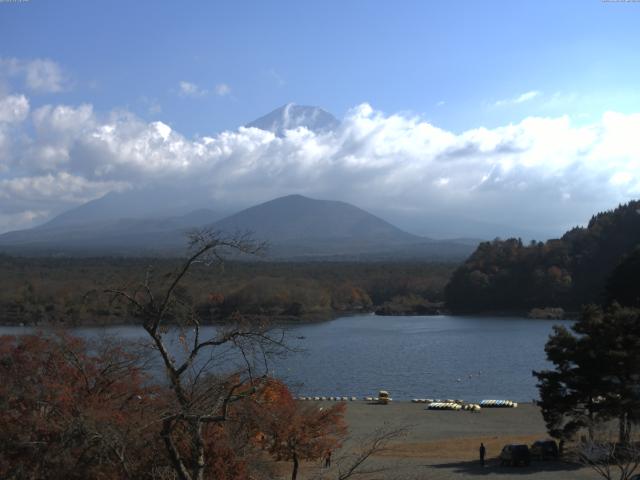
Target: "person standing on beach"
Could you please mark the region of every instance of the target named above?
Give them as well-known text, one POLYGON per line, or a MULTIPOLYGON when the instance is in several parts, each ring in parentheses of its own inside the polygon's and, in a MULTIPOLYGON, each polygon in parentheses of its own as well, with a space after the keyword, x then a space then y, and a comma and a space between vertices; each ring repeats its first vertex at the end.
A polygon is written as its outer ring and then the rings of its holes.
POLYGON ((325 462, 324 467, 326 468, 330 468, 331 464, 331 450, 328 450, 325 457, 325 462))
POLYGON ((481 466, 484 466, 485 465, 485 461, 486 449, 482 441, 479 450, 480 460, 481 466))

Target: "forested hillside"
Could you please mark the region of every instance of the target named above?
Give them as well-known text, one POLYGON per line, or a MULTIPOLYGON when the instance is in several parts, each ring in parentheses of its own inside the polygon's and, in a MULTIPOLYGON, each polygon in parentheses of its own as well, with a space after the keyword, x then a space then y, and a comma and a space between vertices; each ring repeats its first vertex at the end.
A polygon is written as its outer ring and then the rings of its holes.
MULTIPOLYGON (((246 315, 258 315, 274 319, 303 320, 324 319, 347 313, 372 311, 383 306, 388 310, 413 311, 443 300, 444 287, 456 265, 451 263, 405 262, 374 263, 320 262, 238 262, 230 261, 221 266, 196 265, 183 281, 184 293, 205 321, 223 321, 237 311, 246 315)), ((105 289, 135 284, 144 280, 148 270, 152 284, 159 288, 163 286, 168 275, 180 265, 180 259, 106 258, 73 259, 69 258, 21 258, 0 255, 0 324, 68 324, 75 325, 128 323, 134 321, 121 306, 110 302, 110 296, 104 293, 105 289)))
POLYGON ((628 271, 638 265, 638 261, 632 262, 634 249, 640 245, 640 201, 634 201, 610 211, 600 213, 592 217, 586 228, 577 227, 564 234, 562 238, 524 245, 520 239, 497 240, 482 243, 465 263, 455 271, 445 290, 447 306, 454 311, 473 311, 522 310, 536 307, 557 306, 574 310, 587 303, 604 303, 619 299, 614 297, 637 298, 633 283, 634 274, 628 271), (620 272, 612 279, 613 271, 620 272))

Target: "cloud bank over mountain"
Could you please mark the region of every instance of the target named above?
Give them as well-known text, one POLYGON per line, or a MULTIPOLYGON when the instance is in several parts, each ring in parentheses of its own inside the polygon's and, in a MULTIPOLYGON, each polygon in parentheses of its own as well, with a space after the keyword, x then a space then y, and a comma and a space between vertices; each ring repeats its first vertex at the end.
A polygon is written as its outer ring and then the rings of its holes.
MULTIPOLYGON (((430 215, 498 223, 551 232, 585 221, 589 214, 640 195, 640 144, 636 138, 640 128, 640 114, 605 113, 597 123, 580 124, 567 116, 553 118, 529 117, 517 123, 490 129, 480 127, 458 133, 441 129, 421 117, 403 113, 386 114, 365 103, 352 108, 335 128, 319 132, 301 126, 278 134, 257 128, 244 127, 207 136, 187 138, 162 121, 148 122, 125 110, 98 113, 91 104, 70 105, 52 104, 33 108, 24 93, 0 94, 0 231, 29 227, 69 208, 112 191, 154 184, 184 184, 184 196, 207 191, 212 205, 239 208, 291 193, 351 202, 406 226, 430 215)), ((426 224, 419 233, 430 233, 426 224)))

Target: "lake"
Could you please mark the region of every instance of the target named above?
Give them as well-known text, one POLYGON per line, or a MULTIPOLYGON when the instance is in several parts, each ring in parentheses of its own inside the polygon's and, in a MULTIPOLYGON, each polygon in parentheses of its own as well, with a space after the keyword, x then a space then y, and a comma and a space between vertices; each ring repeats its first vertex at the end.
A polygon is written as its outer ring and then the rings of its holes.
MULTIPOLYGON (((509 317, 447 316, 404 317, 356 315, 319 323, 285 326, 289 344, 305 351, 290 354, 287 358, 272 360, 271 371, 290 384, 296 395, 315 396, 376 396, 379 389, 389 390, 393 398, 400 400, 415 398, 450 398, 477 401, 487 398, 503 398, 518 401, 530 401, 538 396, 532 371, 550 366, 545 359, 544 345, 555 324, 571 325, 572 321, 551 321, 509 317)), ((73 330, 81 336, 92 337, 107 334, 130 339, 144 339, 145 332, 137 326, 119 326, 104 328, 80 328, 73 330)), ((28 332, 18 327, 0 327, 0 334, 28 332)))

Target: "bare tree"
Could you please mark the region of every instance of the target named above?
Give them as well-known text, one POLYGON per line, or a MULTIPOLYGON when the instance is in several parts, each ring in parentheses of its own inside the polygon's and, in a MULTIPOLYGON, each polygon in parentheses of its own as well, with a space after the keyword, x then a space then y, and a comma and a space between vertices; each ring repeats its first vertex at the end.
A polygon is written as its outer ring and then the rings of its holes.
POLYGON ((581 463, 590 467, 602 477, 607 480, 630 480, 639 469, 640 465, 640 444, 632 442, 621 444, 609 441, 589 441, 582 443, 579 447, 579 459, 581 463))
POLYGON ((392 466, 386 465, 371 465, 371 461, 372 457, 379 455, 388 449, 389 443, 405 436, 408 431, 408 427, 390 428, 385 425, 364 438, 353 439, 351 443, 346 441, 342 449, 343 453, 335 460, 336 470, 328 472, 321 472, 316 476, 316 480, 327 480, 334 478, 337 480, 345 480, 365 475, 379 474, 390 470, 392 466), (353 444, 360 445, 354 448, 353 444))
POLYGON ((198 263, 208 265, 221 262, 228 253, 256 255, 263 251, 265 245, 256 242, 247 234, 225 237, 212 230, 201 230, 190 234, 189 256, 175 273, 170 275, 165 287, 159 293, 153 289, 151 271, 147 272, 144 282, 132 288, 122 288, 107 290, 114 300, 123 301, 141 321, 161 359, 167 376, 173 399, 162 418, 161 434, 169 459, 178 479, 183 480, 203 480, 207 463, 206 430, 208 425, 224 423, 229 417, 229 408, 233 403, 256 393, 261 384, 257 375, 259 370, 266 375, 266 360, 269 354, 284 347, 283 339, 272 335, 264 323, 246 322, 238 314, 230 326, 219 328, 211 335, 204 335, 200 319, 188 301, 180 294, 180 284, 191 269, 198 263), (171 338, 170 323, 178 329, 183 351, 179 357, 173 355, 168 346, 171 338), (245 365, 230 369, 232 362, 214 354, 215 349, 233 350, 235 357, 245 365), (214 376, 208 372, 215 364, 223 371, 214 376))

